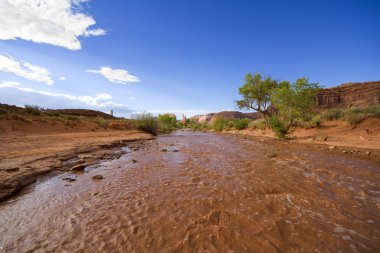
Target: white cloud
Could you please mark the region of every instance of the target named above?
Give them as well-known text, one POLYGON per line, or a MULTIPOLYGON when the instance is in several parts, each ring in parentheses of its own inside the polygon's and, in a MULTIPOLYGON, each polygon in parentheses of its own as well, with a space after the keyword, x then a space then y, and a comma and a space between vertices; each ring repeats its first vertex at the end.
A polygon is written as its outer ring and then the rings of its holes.
POLYGON ((62 76, 58 78, 62 81, 63 81, 67 79, 66 77, 62 76))
POLYGON ((12 73, 30 80, 45 83, 51 86, 54 82, 50 76, 50 72, 46 69, 42 67, 26 62, 20 62, 9 56, 0 54, 0 70, 3 71, 12 73))
POLYGON ((81 44, 78 37, 83 36, 98 36, 106 34, 105 30, 101 29, 90 29, 88 28, 96 23, 92 17, 80 12, 81 9, 79 4, 87 1, 81 0, 0 0, 0 40, 13 40, 18 38, 39 43, 44 43, 62 47, 72 50, 76 50, 81 49, 81 44))
POLYGON ((79 102, 86 105, 93 107, 102 108, 123 108, 127 106, 113 102, 109 100, 112 99, 112 95, 105 93, 100 93, 93 96, 79 96, 67 94, 49 92, 47 91, 37 90, 32 88, 22 87, 20 83, 16 82, 6 81, 2 81, 4 82, 0 82, 0 88, 11 88, 16 89, 20 91, 37 94, 52 97, 58 98, 62 98, 79 102))
POLYGON ((109 67, 102 67, 98 70, 86 70, 86 72, 100 74, 105 78, 112 82, 124 84, 130 82, 140 82, 140 79, 137 77, 129 74, 128 71, 121 69, 113 69, 109 67))

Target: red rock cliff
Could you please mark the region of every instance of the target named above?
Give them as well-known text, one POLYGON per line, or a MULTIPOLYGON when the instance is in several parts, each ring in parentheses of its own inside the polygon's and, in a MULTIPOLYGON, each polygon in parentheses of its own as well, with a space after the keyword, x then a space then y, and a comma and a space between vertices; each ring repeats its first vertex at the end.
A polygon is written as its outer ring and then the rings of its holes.
POLYGON ((317 94, 316 99, 316 107, 319 109, 325 109, 337 107, 345 108, 353 106, 363 107, 364 106, 376 105, 380 104, 380 81, 373 81, 375 82, 352 83, 343 84, 339 86, 322 90, 317 94))

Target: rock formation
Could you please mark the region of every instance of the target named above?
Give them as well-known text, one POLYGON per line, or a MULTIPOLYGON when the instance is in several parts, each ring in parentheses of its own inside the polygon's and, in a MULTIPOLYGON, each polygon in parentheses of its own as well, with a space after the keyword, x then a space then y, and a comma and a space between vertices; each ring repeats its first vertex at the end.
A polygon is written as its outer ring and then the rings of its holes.
POLYGON ((197 121, 200 122, 206 122, 204 121, 210 122, 220 117, 227 119, 240 118, 246 118, 254 120, 255 119, 261 118, 261 116, 260 114, 255 112, 251 113, 244 113, 236 111, 221 111, 223 112, 215 113, 209 113, 211 114, 193 116, 192 119, 197 121))
POLYGON ((354 106, 360 107, 380 104, 380 81, 373 81, 375 82, 352 83, 348 83, 335 87, 321 90, 316 97, 316 109, 325 109, 338 107, 341 108, 346 108, 354 106))

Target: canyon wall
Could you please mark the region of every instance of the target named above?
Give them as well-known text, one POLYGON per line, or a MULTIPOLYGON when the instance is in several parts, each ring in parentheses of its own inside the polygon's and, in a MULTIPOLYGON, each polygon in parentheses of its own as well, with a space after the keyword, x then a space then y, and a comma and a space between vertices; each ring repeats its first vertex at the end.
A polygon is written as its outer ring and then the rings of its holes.
POLYGON ((360 107, 380 104, 380 81, 373 81, 375 82, 352 83, 343 84, 339 86, 331 88, 321 90, 316 97, 316 108, 320 110, 338 107, 341 108, 346 108, 355 106, 360 107))

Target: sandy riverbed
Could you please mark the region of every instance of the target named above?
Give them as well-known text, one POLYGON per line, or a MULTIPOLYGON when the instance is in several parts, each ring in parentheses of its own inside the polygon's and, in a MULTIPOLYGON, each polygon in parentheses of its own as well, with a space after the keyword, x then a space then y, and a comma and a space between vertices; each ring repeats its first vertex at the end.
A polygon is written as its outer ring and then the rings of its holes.
POLYGON ((145 141, 138 150, 126 153, 118 159, 90 167, 86 173, 80 174, 66 173, 46 179, 41 178, 35 185, 16 197, 2 203, 0 207, 0 248, 7 252, 206 252, 379 252, 380 221, 379 210, 380 190, 379 162, 369 157, 353 157, 315 146, 268 140, 262 142, 237 136, 195 133, 178 133, 159 137, 157 140, 145 141), (92 181, 92 175, 102 175, 105 179, 92 181), (63 181, 64 177, 76 178, 74 182, 63 181))

